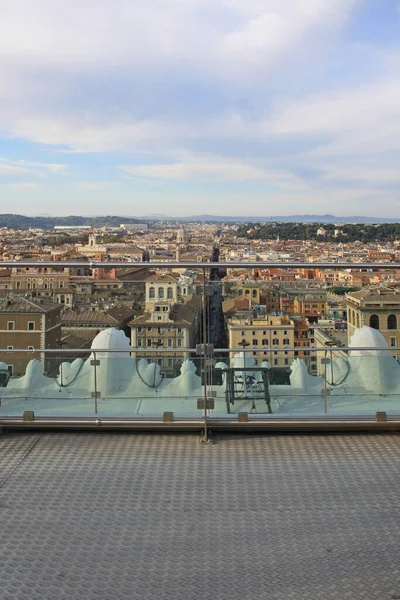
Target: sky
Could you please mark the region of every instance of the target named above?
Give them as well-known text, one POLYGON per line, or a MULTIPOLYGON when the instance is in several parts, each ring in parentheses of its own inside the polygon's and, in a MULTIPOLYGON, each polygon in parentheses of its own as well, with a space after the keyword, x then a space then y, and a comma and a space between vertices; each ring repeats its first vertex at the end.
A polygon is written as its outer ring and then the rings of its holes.
POLYGON ((0 0, 0 213, 79 215, 117 214, 127 216, 161 215, 182 216, 201 214, 256 216, 300 214, 325 214, 400 217, 400 1, 387 0, 145 0, 0 0))

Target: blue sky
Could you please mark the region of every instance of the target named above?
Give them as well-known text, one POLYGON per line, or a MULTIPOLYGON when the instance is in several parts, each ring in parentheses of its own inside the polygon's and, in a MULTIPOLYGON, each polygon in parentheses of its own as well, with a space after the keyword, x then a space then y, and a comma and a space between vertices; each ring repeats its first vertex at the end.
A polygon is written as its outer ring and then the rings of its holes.
POLYGON ((205 213, 224 215, 278 215, 311 213, 356 214, 400 217, 400 3, 390 0, 145 0, 0 0, 0 212, 67 214, 116 214, 136 216, 158 213, 175 216, 205 213))

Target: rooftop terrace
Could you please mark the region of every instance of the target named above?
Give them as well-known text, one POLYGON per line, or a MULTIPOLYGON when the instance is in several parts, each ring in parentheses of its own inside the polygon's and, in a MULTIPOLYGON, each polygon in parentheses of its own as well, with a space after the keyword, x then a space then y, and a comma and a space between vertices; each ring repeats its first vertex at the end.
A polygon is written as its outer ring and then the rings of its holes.
POLYGON ((400 575, 398 547, 399 440, 396 434, 248 436, 217 435, 213 445, 199 444, 197 435, 97 433, 9 432, 0 437, 0 504, 2 513, 1 596, 3 600, 105 599, 246 600, 332 600, 382 600, 400 597, 400 575))

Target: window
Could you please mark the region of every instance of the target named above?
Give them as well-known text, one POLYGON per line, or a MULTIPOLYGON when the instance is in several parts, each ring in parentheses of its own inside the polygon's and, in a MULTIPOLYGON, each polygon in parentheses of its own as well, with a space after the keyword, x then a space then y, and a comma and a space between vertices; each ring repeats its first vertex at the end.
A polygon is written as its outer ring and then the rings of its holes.
POLYGON ((10 376, 14 375, 13 374, 13 365, 7 365, 7 368, 10 376))
POLYGON ((147 331, 150 332, 152 331, 152 328, 151 327, 147 327, 147 331))
POLYGON ((397 319, 396 315, 392 314, 388 316, 387 321, 387 328, 390 330, 396 330, 397 328, 397 319))
POLYGON ((13 321, 8 321, 7 324, 7 330, 10 331, 14 330, 15 328, 15 322, 13 321))
POLYGON ((142 327, 138 327, 137 329, 137 333, 141 333, 142 331, 142 327))
POLYGON ((286 365, 290 364, 289 363, 289 362, 288 358, 285 358, 284 363, 286 365))
POLYGON ((150 287, 149 290, 149 298, 155 298, 155 289, 154 287, 150 287))
POLYGON ((173 345, 173 340, 172 338, 168 338, 167 345, 168 347, 172 347, 173 345))
POLYGON ((162 328, 160 327, 157 328, 157 333, 160 334, 162 333, 162 328))
POLYGON ((178 327, 177 331, 179 332, 177 333, 181 333, 182 332, 182 328, 178 327))
POLYGON ((159 287, 158 292, 158 298, 160 298, 160 299, 164 298, 164 289, 163 287, 159 287))
POLYGON ((167 297, 168 299, 172 299, 173 297, 173 289, 172 287, 168 287, 167 292, 167 297))
POLYGON ((137 347, 142 347, 142 340, 143 339, 139 338, 137 340, 137 347))
POLYGON ((147 346, 150 347, 152 346, 152 340, 153 339, 149 338, 147 340, 147 346))
POLYGON ((267 331, 263 331, 262 333, 264 337, 265 336, 267 335, 267 331))
POLYGON ((159 315, 157 318, 158 321, 161 321, 162 319, 161 315, 160 317, 159 315))
POLYGON ((179 338, 177 340, 177 345, 178 347, 182 347, 182 340, 183 339, 179 338))
POLYGON ((242 336, 245 336, 246 334, 245 330, 244 332, 243 330, 241 333, 242 336))
POLYGON ((390 338, 390 346, 392 347, 396 347, 396 338, 390 338))
POLYGON ((274 360, 274 364, 275 366, 278 365, 278 360, 276 357, 274 360))
POLYGON ((34 351, 32 350, 34 350, 34 346, 28 346, 28 350, 34 351))
POLYGON ((379 329, 379 316, 377 315, 372 315, 370 316, 369 325, 370 327, 375 329, 379 329))
POLYGON ((264 346, 268 346, 268 341, 265 337, 262 341, 262 345, 264 346))
POLYGON ((273 341, 273 345, 279 345, 279 340, 278 338, 274 338, 273 341))
POLYGON ((252 331, 252 335, 255 336, 256 334, 256 332, 254 331, 252 331))
POLYGON ((28 331, 32 331, 35 330, 35 322, 28 322, 28 331))
POLYGON ((258 345, 258 341, 255 337, 252 341, 253 342, 253 346, 254 346, 258 345))
POLYGON ((285 335, 287 335, 287 331, 285 329, 284 334, 285 335))
POLYGON ((274 337, 275 336, 277 335, 277 331, 275 330, 273 333, 274 337))
POLYGON ((7 350, 13 350, 14 348, 14 346, 7 346, 7 350))

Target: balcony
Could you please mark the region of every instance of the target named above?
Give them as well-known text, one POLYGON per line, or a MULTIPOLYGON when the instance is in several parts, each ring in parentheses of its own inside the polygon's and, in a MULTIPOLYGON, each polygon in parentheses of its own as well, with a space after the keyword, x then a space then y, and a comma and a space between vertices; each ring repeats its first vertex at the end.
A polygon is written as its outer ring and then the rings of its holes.
MULTIPOLYGON (((299 349, 286 344, 280 348, 265 337, 267 345, 243 343, 238 347, 217 346, 226 326, 221 321, 222 284, 214 274, 227 266, 231 269, 253 265, 228 263, 148 263, 151 267, 198 270, 203 278, 203 285, 193 285, 194 294, 200 293, 203 319, 196 321, 197 331, 185 338, 197 342, 189 347, 164 347, 162 334, 157 334, 156 342, 133 347, 123 331, 108 329, 97 335, 90 349, 55 349, 33 348, 30 356, 26 349, 0 349, 4 386, 0 391, 0 426, 117 428, 180 429, 207 431, 211 429, 254 429, 353 428, 372 429, 397 428, 400 424, 400 364, 392 357, 400 355, 400 348, 383 345, 372 336, 367 344, 336 347, 329 344, 319 348, 308 347, 299 359, 299 349), (23 376, 7 378, 7 368, 14 361, 27 367, 23 376)), ((122 263, 89 263, 92 267, 121 265, 122 263)), ((321 269, 333 267, 328 263, 312 265, 321 269)), ((76 267, 81 263, 64 263, 76 267)), ((378 268, 394 268, 392 264, 378 268)), ((266 263, 253 263, 260 267, 266 263)), ((137 266, 143 263, 127 263, 137 266)))
MULTIPOLYGON (((369 343, 342 347, 307 348, 314 375, 305 361, 295 359, 293 347, 217 347, 216 305, 203 301, 206 317, 200 344, 185 348, 133 348, 122 330, 102 330, 89 349, 0 349, 0 427, 6 429, 0 439, 1 464, 0 473, 2 524, 2 598, 53 600, 58 597, 80 599, 158 598, 242 600, 246 598, 348 600, 398 598, 400 586, 396 532, 398 525, 398 437, 387 430, 400 428, 399 363, 391 356, 400 349, 379 346, 379 334, 370 331, 369 343), (7 364, 24 361, 24 375, 10 378, 7 364), (380 435, 346 434, 348 429, 375 430, 380 435), (342 430, 333 436, 317 434, 321 428, 342 430), (135 430, 135 436, 117 432, 117 428, 135 430), (300 435, 287 432, 292 429, 308 431, 300 435), (157 430, 157 436, 142 430, 157 430), (282 429, 286 435, 272 435, 282 429)), ((212 298, 218 282, 203 288, 203 298, 212 298)))

